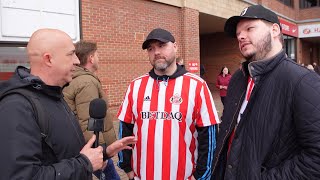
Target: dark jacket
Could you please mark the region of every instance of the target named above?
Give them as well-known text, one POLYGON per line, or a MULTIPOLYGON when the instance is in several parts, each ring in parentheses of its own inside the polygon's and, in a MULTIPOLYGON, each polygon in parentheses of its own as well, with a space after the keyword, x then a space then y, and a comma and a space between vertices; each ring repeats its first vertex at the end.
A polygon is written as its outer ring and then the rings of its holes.
POLYGON ((217 141, 217 148, 213 164, 214 168, 214 175, 212 179, 218 180, 221 179, 231 180, 235 179, 242 180, 277 179, 283 180, 292 179, 320 179, 320 77, 313 72, 303 68, 288 58, 285 53, 282 51, 271 59, 258 61, 244 64, 243 68, 245 72, 238 71, 233 75, 228 88, 226 103, 223 115, 221 129, 217 141), (231 132, 236 125, 239 111, 245 96, 249 73, 255 82, 255 86, 253 90, 249 101, 245 110, 241 116, 241 120, 237 127, 228 158, 227 157, 227 146, 231 132))
POLYGON ((9 80, 0 85, 0 95, 12 89, 19 88, 25 88, 37 94, 48 118, 48 141, 52 144, 51 149, 43 150, 46 144, 42 144, 42 138, 39 126, 36 121, 35 117, 36 115, 29 101, 21 95, 15 94, 9 95, 3 98, 0 102, 0 134, 2 138, 2 146, 0 152, 0 175, 0 179, 39 179, 43 180, 56 179, 92 179, 92 167, 90 161, 83 155, 79 153, 85 143, 83 135, 78 123, 70 109, 63 99, 62 90, 60 87, 49 86, 45 84, 38 78, 29 74, 29 70, 23 67, 18 67, 14 76, 9 80))

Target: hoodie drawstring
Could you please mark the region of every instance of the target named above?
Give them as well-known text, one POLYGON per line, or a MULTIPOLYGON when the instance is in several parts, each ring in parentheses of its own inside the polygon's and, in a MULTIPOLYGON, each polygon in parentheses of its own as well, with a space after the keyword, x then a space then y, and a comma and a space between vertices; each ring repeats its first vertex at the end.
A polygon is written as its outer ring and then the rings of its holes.
MULTIPOLYGON (((169 77, 165 77, 167 78, 163 77, 162 80, 165 86, 167 86, 168 85, 169 77)), ((157 90, 161 89, 160 88, 159 76, 158 78, 157 76, 156 82, 157 86, 157 90)))

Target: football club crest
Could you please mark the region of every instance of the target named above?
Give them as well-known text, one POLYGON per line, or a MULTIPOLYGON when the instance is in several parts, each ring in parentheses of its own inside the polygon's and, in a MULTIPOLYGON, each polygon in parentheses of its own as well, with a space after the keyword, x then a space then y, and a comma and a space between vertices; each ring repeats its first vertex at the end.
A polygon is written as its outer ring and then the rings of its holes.
POLYGON ((246 14, 248 7, 246 8, 241 12, 240 16, 242 16, 246 14))
POLYGON ((170 101, 172 104, 179 105, 183 102, 183 100, 179 94, 174 94, 170 99, 170 101))

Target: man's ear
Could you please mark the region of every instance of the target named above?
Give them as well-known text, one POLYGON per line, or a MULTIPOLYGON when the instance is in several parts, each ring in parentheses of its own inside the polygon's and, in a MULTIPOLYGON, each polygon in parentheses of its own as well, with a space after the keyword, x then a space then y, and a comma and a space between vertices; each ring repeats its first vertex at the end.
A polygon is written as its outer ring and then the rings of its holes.
POLYGON ((178 47, 175 41, 173 44, 175 51, 176 54, 178 50, 178 47))
POLYGON ((42 57, 44 62, 46 65, 51 67, 52 65, 52 55, 49 53, 44 53, 42 57))
POLYGON ((281 31, 281 29, 279 25, 275 23, 273 24, 272 25, 272 37, 278 37, 280 35, 281 31))
POLYGON ((92 54, 88 56, 88 63, 89 61, 92 65, 94 62, 94 55, 92 54))

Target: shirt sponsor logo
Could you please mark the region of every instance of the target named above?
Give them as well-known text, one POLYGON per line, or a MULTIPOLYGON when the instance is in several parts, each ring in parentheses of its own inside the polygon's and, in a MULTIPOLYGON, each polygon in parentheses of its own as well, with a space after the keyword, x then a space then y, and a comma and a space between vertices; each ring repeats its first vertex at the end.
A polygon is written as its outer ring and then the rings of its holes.
POLYGON ((142 111, 141 114, 141 119, 144 120, 176 120, 180 122, 182 121, 182 113, 180 112, 165 112, 151 111, 147 111, 149 112, 142 111))

